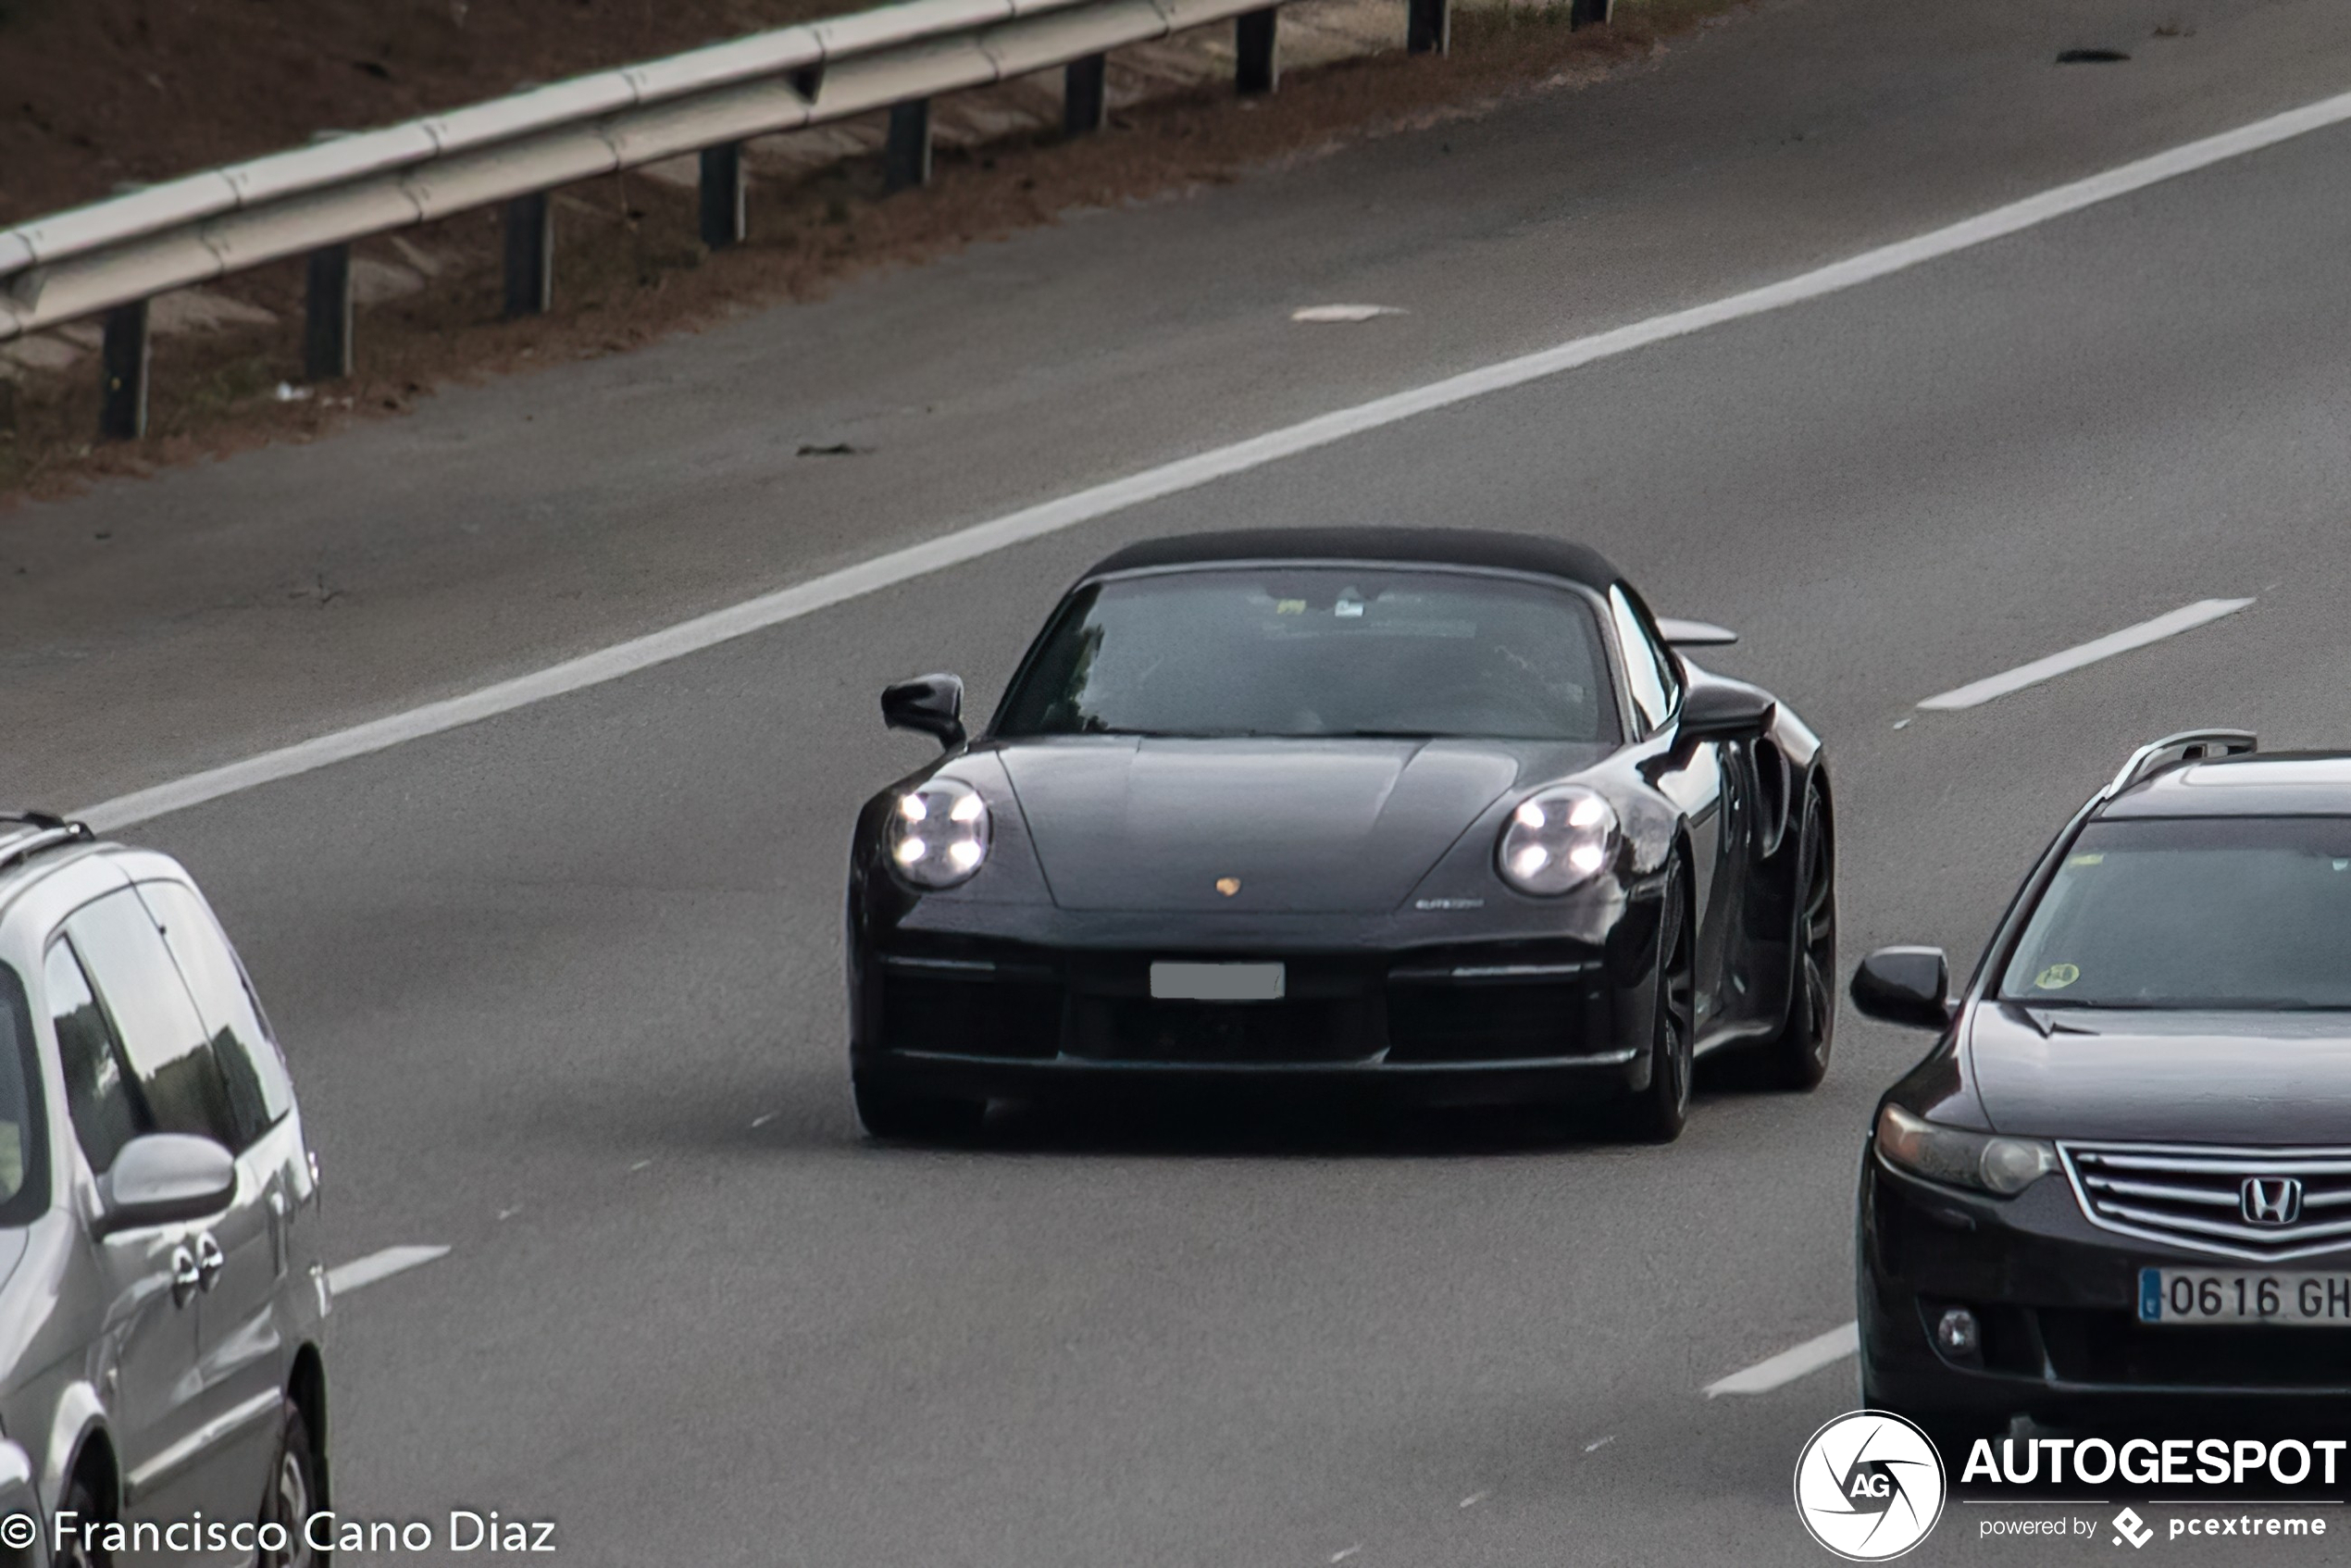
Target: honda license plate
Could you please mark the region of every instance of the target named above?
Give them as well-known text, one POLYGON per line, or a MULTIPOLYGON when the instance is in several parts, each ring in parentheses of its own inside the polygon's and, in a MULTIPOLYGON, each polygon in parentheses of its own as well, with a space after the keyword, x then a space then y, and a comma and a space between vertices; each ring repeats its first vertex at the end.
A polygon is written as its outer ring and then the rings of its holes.
POLYGON ((2351 1274, 2183 1269, 2147 1266, 2139 1272, 2138 1317, 2143 1324, 2169 1325, 2253 1324, 2284 1326, 2332 1326, 2351 1328, 2351 1274))

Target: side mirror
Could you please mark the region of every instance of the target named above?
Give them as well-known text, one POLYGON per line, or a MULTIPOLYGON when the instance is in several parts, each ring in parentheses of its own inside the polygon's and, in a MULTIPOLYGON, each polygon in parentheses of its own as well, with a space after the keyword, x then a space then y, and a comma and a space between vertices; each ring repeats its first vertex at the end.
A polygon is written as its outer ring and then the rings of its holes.
POLYGON ((1707 622, 1661 616, 1657 623, 1658 634, 1667 645, 1676 648, 1726 646, 1738 642, 1737 635, 1732 630, 1707 622))
POLYGON ((1850 984, 1849 994, 1858 1010, 1868 1016, 1902 1026, 1940 1030, 1950 1022, 1948 969, 1945 952, 1934 947, 1898 946, 1877 949, 1860 961, 1850 984))
POLYGON ((1776 716, 1777 703, 1768 692, 1743 682, 1712 678, 1693 682, 1685 696, 1679 716, 1677 734, 1682 740, 1727 741, 1754 740, 1765 735, 1776 716))
POLYGON ((122 1147, 107 1173, 98 1180, 101 1212, 94 1229, 101 1238, 122 1231, 206 1219, 226 1211, 235 1196, 238 1176, 233 1155, 210 1139, 179 1134, 151 1134, 133 1139, 122 1147))
POLYGON ((964 686, 959 677, 950 674, 930 674, 887 687, 881 696, 882 714, 887 727, 934 735, 949 751, 964 743, 966 735, 961 717, 964 686))

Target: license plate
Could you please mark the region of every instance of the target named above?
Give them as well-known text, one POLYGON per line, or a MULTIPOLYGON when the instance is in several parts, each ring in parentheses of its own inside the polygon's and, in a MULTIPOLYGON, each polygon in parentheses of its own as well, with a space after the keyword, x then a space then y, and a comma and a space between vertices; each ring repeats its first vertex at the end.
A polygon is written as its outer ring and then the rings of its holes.
POLYGON ((1151 995, 1153 999, 1220 1002, 1258 1002, 1280 1000, 1285 994, 1285 965, 1278 963, 1200 963, 1154 962, 1150 968, 1151 995))
POLYGON ((2351 1273, 2215 1271, 2142 1267, 2139 1276, 2138 1319, 2144 1324, 2171 1325, 2233 1324, 2351 1328, 2351 1273))

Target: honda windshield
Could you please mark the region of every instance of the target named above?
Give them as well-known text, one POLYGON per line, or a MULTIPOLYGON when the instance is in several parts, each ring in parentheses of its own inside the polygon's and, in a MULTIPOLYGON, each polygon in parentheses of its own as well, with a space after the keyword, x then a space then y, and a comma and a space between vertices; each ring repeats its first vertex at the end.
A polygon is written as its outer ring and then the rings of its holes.
POLYGON ((2109 819, 2092 823, 2081 833, 2041 899, 2002 977, 2001 999, 2034 1005, 2227 1010, 2351 1008, 2351 817, 2295 817, 2109 819))

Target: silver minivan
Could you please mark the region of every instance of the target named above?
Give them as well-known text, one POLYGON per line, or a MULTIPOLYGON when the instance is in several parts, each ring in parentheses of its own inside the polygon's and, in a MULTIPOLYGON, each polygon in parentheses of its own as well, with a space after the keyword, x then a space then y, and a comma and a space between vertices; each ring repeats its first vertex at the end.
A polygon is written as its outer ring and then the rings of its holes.
POLYGON ((0 1520, 0 1563, 102 1564, 116 1557, 194 1563, 313 1563, 304 1527, 328 1499, 325 1323, 330 1301, 319 1251, 317 1177, 283 1059, 241 964, 203 895, 179 864, 160 854, 97 841, 86 828, 45 815, 0 815, 0 1445, 18 1450, 41 1529, 35 1545, 20 1551, 21 1528, 0 1520))

